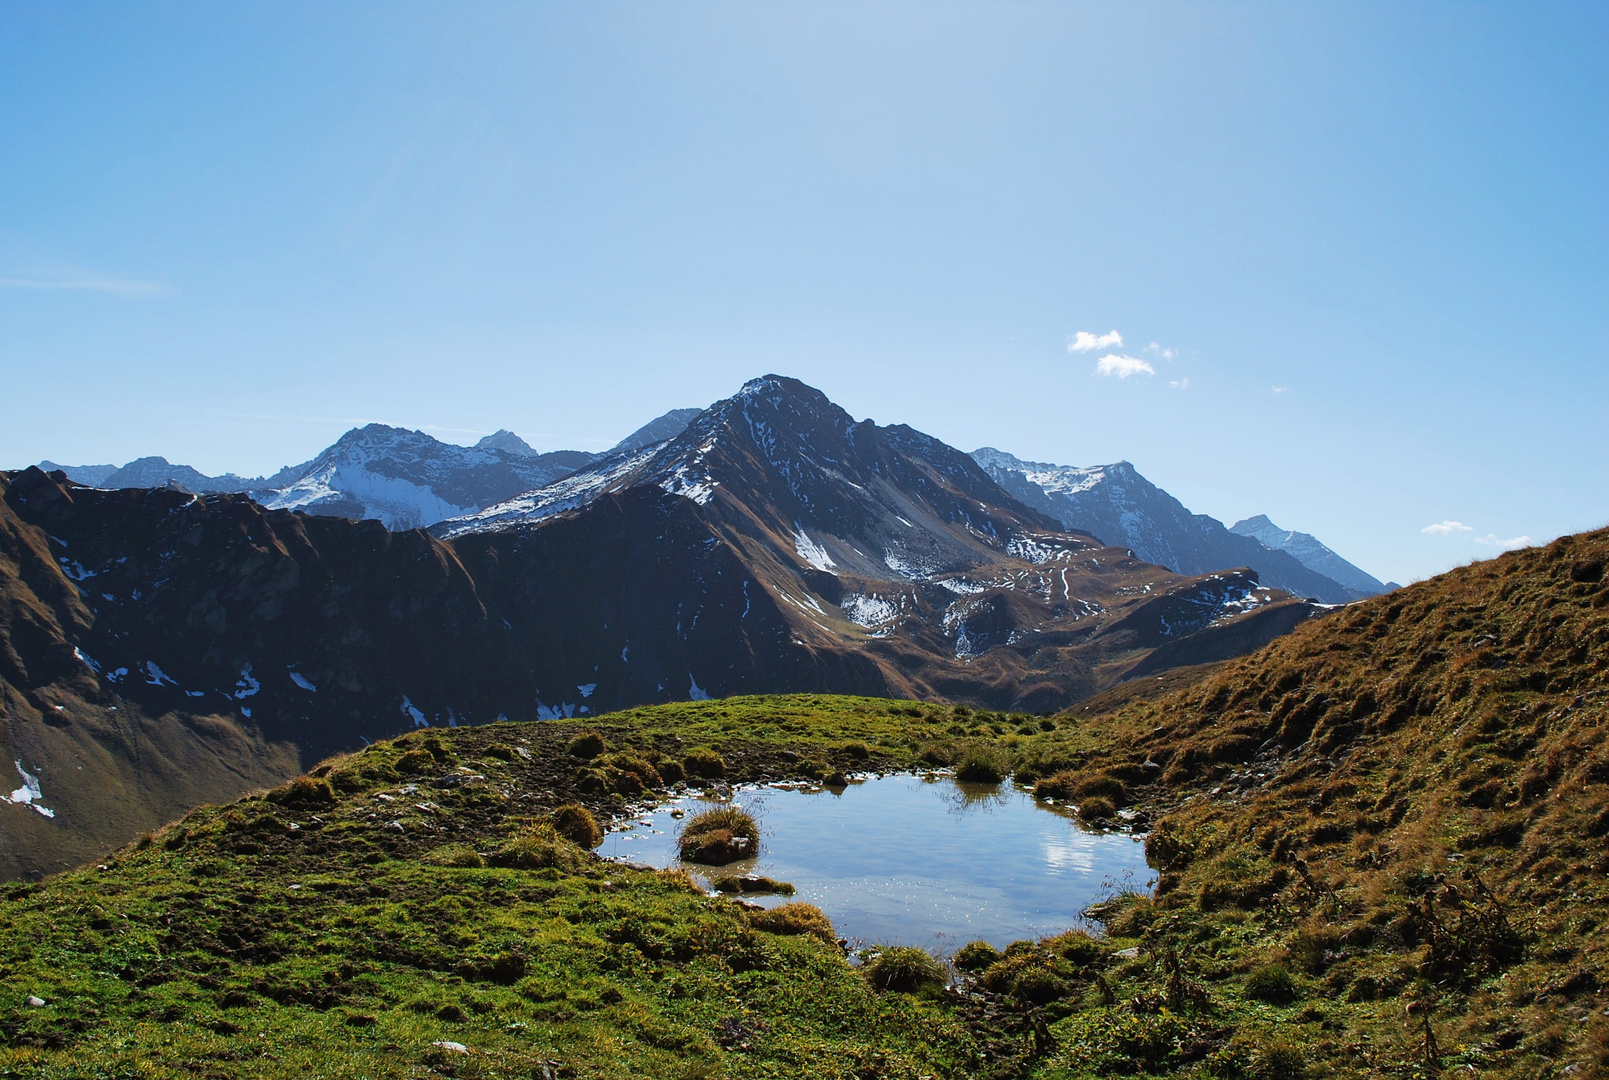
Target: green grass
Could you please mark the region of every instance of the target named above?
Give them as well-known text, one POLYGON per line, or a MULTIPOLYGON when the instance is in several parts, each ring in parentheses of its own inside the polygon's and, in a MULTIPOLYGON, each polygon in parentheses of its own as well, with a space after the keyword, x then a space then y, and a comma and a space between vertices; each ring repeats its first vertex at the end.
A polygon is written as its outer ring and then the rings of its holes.
POLYGON ((410 754, 433 755, 417 738, 379 746, 336 763, 327 773, 344 791, 336 801, 306 798, 306 783, 222 809, 203 808, 145 844, 39 886, 15 886, 0 903, 0 1076, 535 1076, 616 1077, 858 1075, 955 1075, 973 1053, 966 1027, 932 1002, 888 998, 866 986, 832 942, 787 924, 759 930, 738 902, 705 896, 680 874, 633 871, 593 861, 554 830, 539 802, 572 802, 545 769, 579 764, 550 765, 542 740, 562 751, 564 726, 498 727, 440 734, 446 764, 398 777, 395 766, 410 754), (533 837, 566 857, 543 869, 475 865, 533 837), (499 744, 528 747, 534 760, 481 752, 499 744), (438 775, 463 778, 450 787, 434 786, 438 775))
MULTIPOLYGON (((204 808, 104 863, 4 894, 0 915, 0 1076, 339 1076, 632 1077, 728 1076, 925 1077, 1098 1075, 1079 1053, 1128 1044, 1129 1000, 1165 993, 1162 968, 1119 956, 1145 933, 1143 919, 1113 920, 1123 932, 1097 942, 1081 934, 1016 946, 981 974, 972 997, 945 993, 912 954, 886 951, 916 975, 875 981, 893 959, 859 972, 846 962, 829 921, 808 903, 761 911, 696 891, 688 877, 599 864, 555 827, 555 809, 581 807, 601 820, 630 803, 592 783, 597 765, 566 752, 580 725, 559 722, 413 734, 322 765, 311 779, 223 808, 204 808), (1103 983, 1118 996, 1110 1005, 1094 988, 1103 983)), ((823 768, 912 768, 958 713, 944 706, 808 696, 695 703, 591 719, 616 761, 684 760, 692 746, 720 756, 728 780, 814 777, 823 768)), ((1232 979, 1216 1000, 1212 1034, 1219 1043, 1260 1031, 1270 1007, 1247 1013, 1232 979)), ((1059 731, 1003 717, 987 758, 1019 761, 1059 731)), ((985 736, 967 733, 965 751, 977 755, 985 736)), ((989 714, 960 713, 971 724, 996 722, 989 714)))
MULTIPOLYGON (((461 1074, 524 1076, 551 1059, 580 1076, 675 1076, 691 1061, 725 1062, 719 1028, 729 1021, 746 1027, 766 1060, 800 1068, 824 1055, 847 1061, 885 1051, 906 1070, 943 1069, 964 1045, 962 1033, 919 1003, 881 1001, 862 988, 834 949, 811 938, 757 933, 727 902, 708 900, 656 875, 567 876, 387 863, 366 876, 364 884, 332 878, 246 888, 249 917, 231 908, 222 894, 196 897, 195 874, 215 869, 205 860, 181 855, 159 869, 135 858, 84 883, 60 883, 53 904, 12 903, 5 991, 9 1048, 0 1057, 0 1071, 41 1077, 94 1075, 399 1076, 449 1061, 461 1074), (57 907, 83 901, 104 906, 117 900, 114 930, 87 933, 57 907), (437 1041, 461 1042, 475 1053, 444 1058, 437 1041), (181 902, 192 925, 179 931, 165 921, 181 902), (45 1008, 18 1010, 18 993, 43 996, 45 1008)), ((739 1075, 752 1057, 735 1060, 739 1075)))

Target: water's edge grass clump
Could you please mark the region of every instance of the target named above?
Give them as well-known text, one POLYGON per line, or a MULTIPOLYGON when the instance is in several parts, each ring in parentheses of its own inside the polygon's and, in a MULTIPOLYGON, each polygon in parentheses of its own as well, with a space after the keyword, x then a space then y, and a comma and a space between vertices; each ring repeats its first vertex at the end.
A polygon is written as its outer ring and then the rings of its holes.
POLYGON ((758 822, 751 813, 737 806, 723 806, 705 811, 685 820, 679 830, 678 851, 682 861, 718 866, 753 857, 760 852, 760 832, 758 822))

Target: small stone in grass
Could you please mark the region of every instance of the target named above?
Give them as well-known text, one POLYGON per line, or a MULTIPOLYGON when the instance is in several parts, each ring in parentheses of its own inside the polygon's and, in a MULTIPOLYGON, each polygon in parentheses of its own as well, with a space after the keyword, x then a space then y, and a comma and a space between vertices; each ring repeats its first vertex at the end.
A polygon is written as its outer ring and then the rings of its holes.
POLYGON ((47 1001, 37 996, 31 995, 26 1000, 26 1004, 30 1007, 35 1008, 44 1007, 47 1001))

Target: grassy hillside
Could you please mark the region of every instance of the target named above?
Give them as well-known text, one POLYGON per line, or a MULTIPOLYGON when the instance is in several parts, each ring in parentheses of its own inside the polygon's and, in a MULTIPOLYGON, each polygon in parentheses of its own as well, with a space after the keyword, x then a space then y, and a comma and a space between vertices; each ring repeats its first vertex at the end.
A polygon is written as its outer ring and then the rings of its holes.
POLYGON ((1073 785, 1106 783, 1159 819, 1146 851, 1162 875, 1157 899, 1135 904, 1126 916, 1178 950, 1196 979, 1227 984, 1263 966, 1282 968, 1291 982, 1294 1031, 1313 1056, 1353 1075, 1395 1075, 1467 1064, 1481 1076, 1601 1075, 1609 1064, 1609 1021, 1603 1012, 1609 961, 1606 835, 1609 831, 1609 581, 1609 532, 1596 532, 1466 567, 1300 628, 1257 654, 1226 665, 1190 689, 1098 716, 1078 707, 1036 753, 1041 771, 1070 765, 1073 785))
POLYGON ((1604 996, 1609 753, 1603 742, 1609 637, 1609 534, 1598 533, 1486 562, 1337 613, 1171 693, 1047 719, 850 697, 745 698, 641 709, 597 720, 601 750, 574 721, 422 732, 322 765, 310 778, 225 808, 206 808, 96 866, 10 891, 0 903, 0 1076, 974 1076, 1072 1078, 1124 1075, 1219 1077, 1601 1076, 1609 1062, 1604 996), (811 918, 770 921, 732 901, 699 896, 681 876, 599 864, 555 833, 548 811, 577 800, 602 816, 685 774, 761 780, 926 762, 1011 766, 1018 780, 1100 817, 1128 804, 1153 823, 1147 854, 1162 873, 1157 896, 1114 895, 1095 912, 1106 932, 959 953, 960 989, 946 991, 906 957, 857 972, 811 918))

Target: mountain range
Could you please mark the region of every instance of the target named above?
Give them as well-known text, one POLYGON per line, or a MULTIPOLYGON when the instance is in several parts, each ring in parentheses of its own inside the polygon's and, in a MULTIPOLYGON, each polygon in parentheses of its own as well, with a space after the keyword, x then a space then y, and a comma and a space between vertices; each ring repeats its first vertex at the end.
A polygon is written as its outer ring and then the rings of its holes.
POLYGON ((43 815, 0 816, 6 874, 37 872, 133 834, 197 799, 214 799, 409 727, 591 715, 638 704, 789 690, 948 700, 988 709, 1054 710, 1141 674, 1219 661, 1258 647, 1323 609, 1264 583, 1247 567, 1181 575, 1063 525, 1009 494, 969 455, 908 427, 855 420, 812 387, 770 375, 695 416, 675 437, 606 455, 553 484, 420 530, 268 507, 244 494, 84 487, 36 468, 0 475, 0 737, 50 811, 49 842, 24 842, 16 828, 45 829, 43 815))
MULTIPOLYGON (((62 466, 46 460, 38 465, 45 472, 60 471, 76 483, 105 488, 151 488, 174 484, 195 493, 243 492, 268 508, 380 521, 389 529, 427 528, 451 518, 474 514, 527 493, 547 506, 559 506, 584 479, 539 494, 535 493, 597 463, 621 464, 622 457, 677 437, 703 410, 675 409, 649 422, 602 455, 573 449, 539 453, 512 431, 500 430, 467 447, 442 442, 423 432, 372 424, 349 431, 315 458, 267 477, 209 476, 159 457, 142 458, 123 466, 62 466)), ((1394 589, 1353 565, 1309 534, 1282 530, 1260 515, 1227 527, 1210 516, 1194 514, 1125 461, 1103 466, 1079 467, 1027 461, 987 446, 970 455, 1005 491, 1069 529, 1132 549, 1139 558, 1188 575, 1241 566, 1256 570, 1262 583, 1326 603, 1346 603, 1394 589)))
POLYGON ((1229 566, 1247 566, 1256 570, 1263 583, 1328 603, 1347 603, 1387 591, 1387 586, 1348 562, 1307 534, 1279 532, 1264 516, 1243 521, 1232 530, 1210 516, 1193 514, 1177 500, 1141 476, 1129 462, 1083 468, 1022 460, 988 446, 972 455, 1005 490, 1068 527, 1132 548, 1138 557, 1191 575, 1229 566))
MULTIPOLYGON (((469 447, 442 442, 424 432, 371 423, 351 430, 314 458, 266 477, 211 476, 161 457, 144 457, 124 465, 62 466, 46 460, 38 467, 47 472, 59 470, 76 483, 111 489, 154 488, 174 484, 194 494, 244 493, 270 509, 294 509, 318 515, 377 520, 393 531, 428 526, 551 483, 596 460, 600 455, 574 449, 540 453, 512 432, 502 429, 469 447)), ((672 436, 701 410, 680 408, 662 416, 630 435, 609 454, 637 449, 672 436)))

